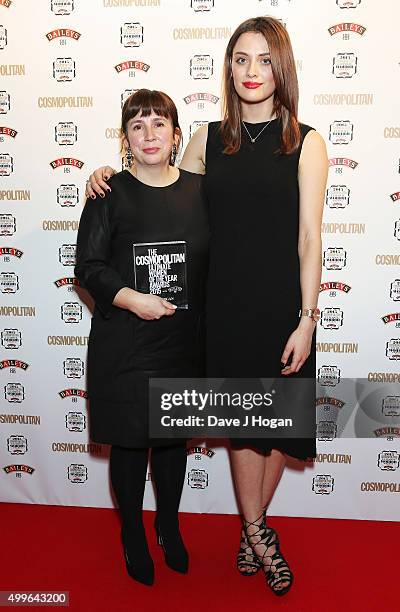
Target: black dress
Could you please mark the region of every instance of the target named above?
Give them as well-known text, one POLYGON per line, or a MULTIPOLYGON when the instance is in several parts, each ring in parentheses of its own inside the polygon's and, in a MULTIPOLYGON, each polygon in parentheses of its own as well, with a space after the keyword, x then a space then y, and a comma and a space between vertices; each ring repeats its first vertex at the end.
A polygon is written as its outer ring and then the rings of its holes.
MULTIPOLYGON (((238 153, 230 156, 223 153, 223 145, 219 129, 220 123, 210 123, 208 127, 205 186, 209 207, 210 239, 210 255, 207 300, 207 372, 210 377, 250 378, 255 377, 275 378, 281 376, 281 356, 288 338, 298 325, 298 314, 301 304, 300 269, 298 251, 299 212, 298 164, 301 148, 292 154, 282 155, 276 152, 280 148, 281 120, 275 119, 266 128, 253 145, 242 126, 242 145, 238 153)), ((276 447, 292 456, 303 459, 315 455, 315 439, 231 439, 231 447, 236 448, 247 446, 266 453, 276 447)), ((310 355, 298 374, 292 376, 315 378, 315 332, 310 355)), ((259 133, 264 124, 245 124, 253 138, 259 133)), ((302 139, 313 128, 301 124, 302 139)))
POLYGON ((182 170, 177 182, 165 187, 149 187, 138 180, 126 169, 112 177, 110 184, 112 190, 102 199, 88 200, 82 213, 78 233, 76 275, 95 300, 95 311, 92 319, 88 351, 88 390, 90 409, 90 437, 95 442, 131 447, 143 447, 174 444, 173 440, 151 440, 148 433, 148 377, 188 377, 202 375, 205 285, 208 259, 208 223, 202 192, 202 177, 182 170), (189 309, 177 310, 174 315, 150 321, 143 320, 131 312, 111 305, 116 293, 123 287, 134 287, 133 244, 186 240, 189 309))

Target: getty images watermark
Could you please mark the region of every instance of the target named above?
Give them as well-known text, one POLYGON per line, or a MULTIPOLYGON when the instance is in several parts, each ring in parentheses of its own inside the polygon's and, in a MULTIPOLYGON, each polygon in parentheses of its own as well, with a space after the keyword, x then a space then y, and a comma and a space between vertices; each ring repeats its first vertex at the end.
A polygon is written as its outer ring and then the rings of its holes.
MULTIPOLYGON (((241 409, 245 411, 250 411, 254 408, 272 407, 275 393, 274 389, 270 392, 263 393, 216 392, 211 389, 206 392, 201 392, 196 389, 186 389, 181 393, 164 392, 161 396, 161 410, 166 411, 174 410, 178 408, 195 409, 200 412, 211 408, 220 410, 222 408, 241 409)), ((234 417, 218 416, 214 414, 208 414, 205 416, 189 415, 183 418, 166 415, 161 415, 161 426, 166 427, 214 427, 218 428, 233 427, 265 427, 273 429, 280 427, 293 427, 293 418, 269 418, 265 416, 252 414, 234 417)))
POLYGON ((400 438, 400 394, 398 380, 378 382, 360 378, 355 379, 341 378, 339 368, 324 366, 319 369, 317 378, 235 379, 151 379, 149 389, 149 424, 151 436, 161 438, 223 437, 236 438, 313 438, 329 442, 337 438, 400 438))
POLYGON ((289 381, 281 379, 150 379, 150 435, 156 437, 172 438, 205 436, 210 437, 296 437, 315 437, 315 381, 307 379, 289 381), (299 401, 304 407, 299 414, 299 401))

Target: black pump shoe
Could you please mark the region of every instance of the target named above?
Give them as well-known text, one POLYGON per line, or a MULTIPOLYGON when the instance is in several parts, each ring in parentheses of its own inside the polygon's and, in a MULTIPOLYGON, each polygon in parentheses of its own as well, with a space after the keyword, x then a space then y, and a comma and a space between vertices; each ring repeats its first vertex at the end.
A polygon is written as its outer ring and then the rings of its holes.
POLYGON ((123 530, 121 530, 121 536, 123 544, 127 572, 131 578, 147 586, 152 586, 154 582, 154 566, 153 561, 148 551, 144 551, 140 559, 135 559, 129 556, 124 539, 123 530))
POLYGON ((189 562, 189 557, 180 533, 178 524, 165 528, 161 529, 158 521, 156 519, 155 526, 158 543, 163 548, 166 564, 173 570, 180 573, 185 574, 188 572, 189 562))

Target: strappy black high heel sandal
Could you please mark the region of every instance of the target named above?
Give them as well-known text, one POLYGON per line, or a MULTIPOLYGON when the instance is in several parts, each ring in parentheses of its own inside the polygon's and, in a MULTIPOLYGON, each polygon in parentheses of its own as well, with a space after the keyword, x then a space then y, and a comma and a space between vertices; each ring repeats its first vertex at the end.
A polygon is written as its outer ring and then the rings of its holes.
POLYGON ((253 522, 243 521, 245 534, 255 556, 256 556, 264 570, 266 580, 273 593, 279 596, 283 595, 289 591, 292 585, 294 577, 289 567, 280 550, 279 541, 278 537, 274 529, 266 527, 265 520, 265 515, 264 513, 253 522), (257 554, 254 548, 264 546, 265 550, 261 555, 257 554), (272 554, 268 555, 268 551, 272 546, 276 550, 272 554), (257 528, 253 533, 249 533, 249 528, 252 526, 257 528), (283 587, 278 586, 285 582, 289 583, 283 587), (257 522, 261 519, 260 523, 257 522))
POLYGON ((244 527, 242 527, 241 533, 241 537, 240 546, 237 555, 237 567, 241 575, 246 576, 252 576, 256 574, 262 566, 258 558, 254 553, 252 548, 248 541, 246 536, 244 527), (248 567, 253 568, 249 570, 243 569, 248 567))
POLYGON ((156 518, 155 525, 158 543, 163 549, 166 564, 173 570, 180 573, 185 574, 188 572, 189 564, 189 556, 182 539, 177 521, 175 525, 171 523, 166 526, 161 527, 160 522, 156 518))
MULTIPOLYGON (((242 525, 240 546, 237 555, 237 567, 240 574, 244 576, 252 576, 256 574, 262 566, 261 562, 258 559, 257 555, 255 555, 251 546, 248 542, 244 527, 242 525), (250 570, 243 570, 240 568, 244 568, 249 565, 252 569, 250 570)), ((263 508, 263 516, 265 521, 267 507, 263 508)), ((269 531, 269 528, 266 529, 269 531)))

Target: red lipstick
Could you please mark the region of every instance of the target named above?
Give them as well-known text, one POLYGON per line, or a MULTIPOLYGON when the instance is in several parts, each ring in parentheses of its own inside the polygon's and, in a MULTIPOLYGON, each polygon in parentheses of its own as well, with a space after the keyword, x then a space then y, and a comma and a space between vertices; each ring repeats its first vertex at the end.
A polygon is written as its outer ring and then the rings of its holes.
POLYGON ((155 153, 159 151, 159 148, 157 147, 153 147, 144 149, 143 148, 143 152, 148 153, 146 154, 151 154, 155 153))
POLYGON ((261 86, 262 84, 263 83, 253 82, 243 82, 243 84, 246 88, 251 89, 255 89, 261 86))

